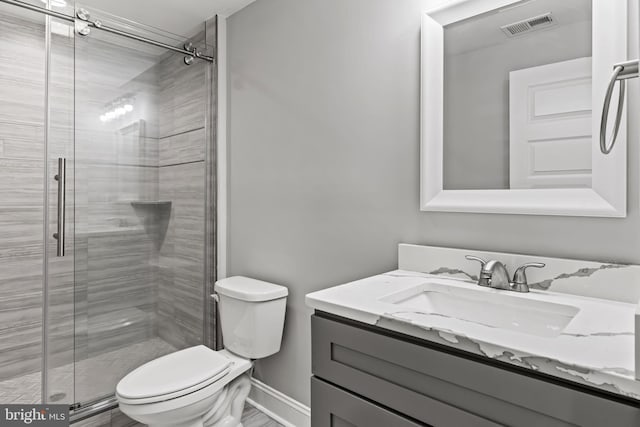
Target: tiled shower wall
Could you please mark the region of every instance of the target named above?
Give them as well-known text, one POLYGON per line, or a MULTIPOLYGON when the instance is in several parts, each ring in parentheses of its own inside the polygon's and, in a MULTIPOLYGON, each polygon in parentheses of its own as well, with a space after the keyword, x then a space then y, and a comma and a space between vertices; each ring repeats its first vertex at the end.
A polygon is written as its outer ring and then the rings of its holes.
POLYGON ((160 252, 157 311, 158 335, 177 349, 202 343, 203 329, 205 215, 205 152, 206 142, 205 119, 207 98, 206 67, 201 64, 184 67, 182 55, 174 54, 161 64, 159 167, 160 200, 172 200, 171 218, 160 252))
MULTIPOLYGON (((136 109, 142 112, 133 124, 118 130, 120 137, 114 150, 113 143, 113 128, 106 133, 104 142, 96 144, 93 133, 87 152, 87 182, 95 187, 88 190, 89 221, 100 225, 94 233, 90 226, 87 298, 87 349, 88 357, 155 336, 178 348, 202 343, 204 282, 205 176, 205 115, 207 98, 206 67, 202 61, 185 67, 182 54, 165 54, 160 61, 113 93, 113 97, 129 93, 136 93, 136 109), (91 159, 103 160, 115 156, 109 164, 91 164, 91 159), (100 236, 102 226, 111 231, 100 236), (128 201, 159 202, 132 204, 128 201), (96 156, 101 146, 108 149, 96 156)), ((119 46, 88 46, 87 55, 109 55, 114 65, 126 64, 141 58, 124 58, 119 46)), ((93 83, 96 79, 95 71, 91 77, 93 83)))
MULTIPOLYGON (((137 93, 138 102, 144 102, 145 119, 131 135, 132 141, 122 140, 122 146, 129 149, 118 148, 118 171, 105 171, 105 179, 88 180, 113 186, 113 177, 119 177, 119 189, 101 188, 88 194, 113 195, 117 198, 161 202, 157 204, 143 204, 118 206, 124 211, 114 212, 109 219, 128 227, 134 225, 142 235, 122 234, 129 243, 114 240, 113 245, 101 244, 101 248, 113 248, 110 257, 120 260, 111 273, 99 262, 106 257, 96 257, 96 265, 88 266, 90 274, 104 274, 106 280, 113 280, 112 298, 108 304, 97 298, 95 308, 105 315, 105 325, 112 323, 114 308, 137 309, 140 316, 134 321, 127 314, 129 337, 120 328, 110 342, 89 329, 88 336, 95 339, 98 352, 147 338, 152 324, 153 333, 177 348, 203 343, 205 194, 206 103, 210 101, 208 94, 206 64, 200 61, 185 67, 182 54, 165 54, 160 61, 121 89, 122 93, 137 93), (122 276, 117 270, 132 269, 125 277, 131 278, 128 295, 123 291, 122 276), (146 266, 152 267, 150 271, 140 271, 146 266), (139 186, 130 186, 133 181, 139 186)), ((208 26, 209 30, 191 39, 197 44, 207 37, 207 43, 212 45, 215 27, 208 26)), ((113 204, 108 204, 94 212, 89 212, 89 218, 101 217, 101 212, 113 204)), ((125 64, 136 59, 121 58, 116 63, 125 64)), ((88 310, 93 307, 90 284, 88 310)), ((118 55, 118 46, 106 55, 118 55)), ((89 312, 89 326, 96 315, 89 312)))
MULTIPOLYGON (((145 56, 117 44, 99 43, 97 39, 76 51, 76 103, 87 102, 76 112, 75 181, 75 241, 67 244, 73 255, 63 262, 51 256, 50 292, 53 296, 50 319, 50 362, 55 366, 91 357, 158 336, 176 348, 202 343, 204 282, 205 178, 205 118, 207 97, 206 66, 198 61, 190 67, 184 66, 182 55, 145 56), (130 92, 138 92, 136 112, 125 125, 101 126, 95 113, 113 97, 130 92), (133 61, 149 61, 149 67, 124 85, 114 84, 120 71, 133 61), (160 204, 131 204, 135 201, 172 202, 160 204), (102 65, 93 69, 92 58, 102 65)), ((42 298, 44 142, 44 22, 21 19, 3 8, 0 12, 0 171, 0 381, 40 370, 42 358, 42 298), (19 47, 21 61, 11 60, 19 47)), ((68 124, 73 116, 73 87, 56 92, 55 106, 68 124)), ((54 133, 60 141, 72 141, 72 126, 59 126, 54 133)), ((66 51, 68 62, 59 68, 67 80, 72 75, 73 50, 66 51)), ((52 183, 50 213, 54 225, 56 188, 52 183)), ((75 153, 61 151, 62 155, 71 157, 75 153)), ((208 32, 209 44, 215 34, 208 32)), ((91 380, 76 378, 76 383, 91 380)))

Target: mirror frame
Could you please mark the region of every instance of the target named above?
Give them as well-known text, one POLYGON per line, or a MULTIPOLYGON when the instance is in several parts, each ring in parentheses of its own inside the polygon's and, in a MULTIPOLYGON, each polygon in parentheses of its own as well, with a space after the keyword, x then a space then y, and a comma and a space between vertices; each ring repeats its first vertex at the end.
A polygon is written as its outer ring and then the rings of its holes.
POLYGON ((420 211, 580 216, 607 217, 626 217, 627 175, 627 116, 626 105, 615 149, 608 155, 603 155, 599 148, 600 117, 605 93, 615 63, 627 60, 627 0, 592 0, 592 188, 560 189, 525 189, 447 190, 443 189, 444 47, 444 26, 481 14, 517 3, 521 0, 457 0, 427 12, 422 17, 421 54, 421 179, 420 211))

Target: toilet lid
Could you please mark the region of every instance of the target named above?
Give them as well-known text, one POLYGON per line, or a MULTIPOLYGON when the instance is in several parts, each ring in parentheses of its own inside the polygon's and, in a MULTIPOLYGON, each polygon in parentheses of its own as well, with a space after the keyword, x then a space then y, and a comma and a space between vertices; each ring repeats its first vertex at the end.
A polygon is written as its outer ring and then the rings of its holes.
POLYGON ((182 390, 191 389, 199 384, 204 383, 210 384, 224 376, 229 369, 231 361, 222 355, 204 346, 200 345, 169 354, 149 362, 132 371, 119 382, 116 388, 117 395, 127 399, 144 399, 176 393, 182 390))

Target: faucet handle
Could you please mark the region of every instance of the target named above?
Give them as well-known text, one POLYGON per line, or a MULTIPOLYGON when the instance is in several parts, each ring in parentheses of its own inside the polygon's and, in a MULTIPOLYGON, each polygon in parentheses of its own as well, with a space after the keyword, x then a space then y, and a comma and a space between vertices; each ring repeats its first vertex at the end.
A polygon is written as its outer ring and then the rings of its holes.
POLYGON ((482 258, 470 255, 466 255, 465 258, 468 260, 476 261, 480 262, 481 266, 481 268, 485 268, 484 267, 487 262, 483 259, 482 258))
POLYGON ((531 267, 538 268, 542 268, 546 266, 546 264, 542 263, 533 262, 524 264, 515 270, 512 284, 515 290, 519 292, 527 292, 529 291, 527 279, 525 272, 527 268, 531 267))
POLYGON ((484 273, 485 265, 488 263, 482 258, 470 255, 466 255, 465 257, 467 260, 478 261, 481 265, 481 269, 478 278, 477 285, 481 286, 488 287, 491 276, 490 274, 484 273))

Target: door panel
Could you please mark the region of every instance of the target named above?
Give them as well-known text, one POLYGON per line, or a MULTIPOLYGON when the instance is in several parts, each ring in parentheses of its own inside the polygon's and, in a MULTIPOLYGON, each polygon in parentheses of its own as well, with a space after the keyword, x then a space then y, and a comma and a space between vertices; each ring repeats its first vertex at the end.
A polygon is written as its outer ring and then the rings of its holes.
MULTIPOLYGON (((75 403, 74 384, 74 312, 75 308, 74 277, 75 248, 74 235, 75 192, 74 119, 74 54, 73 23, 47 16, 48 39, 47 88, 46 128, 47 150, 48 221, 45 236, 47 273, 44 303, 45 333, 44 377, 43 394, 46 403, 75 403)), ((67 13, 73 13, 71 8, 67 13)))
POLYGON ((532 188, 560 188, 591 187, 591 133, 591 58, 580 58, 511 72, 509 81, 510 87, 510 189, 532 188))

